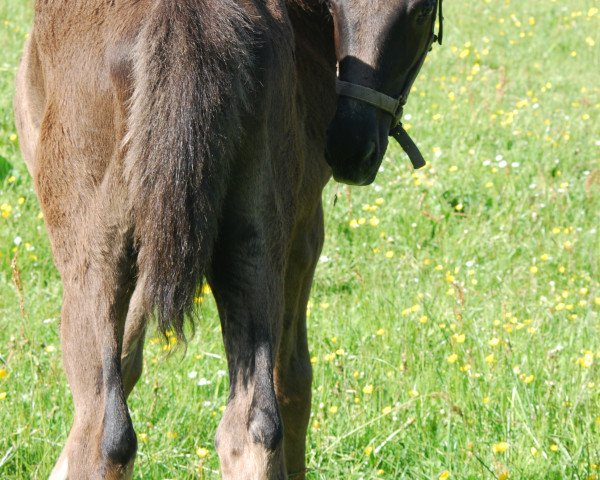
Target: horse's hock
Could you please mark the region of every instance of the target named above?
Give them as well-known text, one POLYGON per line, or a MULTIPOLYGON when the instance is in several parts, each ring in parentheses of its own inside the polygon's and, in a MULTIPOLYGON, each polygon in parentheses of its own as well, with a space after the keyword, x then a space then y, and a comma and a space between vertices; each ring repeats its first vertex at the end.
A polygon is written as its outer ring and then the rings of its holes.
POLYGON ((75 420, 51 479, 131 479, 138 444, 126 401, 142 373, 144 339, 150 317, 157 316, 159 330, 183 336, 183 325, 198 284, 205 278, 213 290, 221 322, 230 375, 230 397, 215 438, 224 479, 299 479, 305 477, 305 440, 310 411, 312 373, 306 332, 306 307, 315 267, 323 242, 322 189, 332 175, 350 184, 369 184, 375 177, 396 119, 379 106, 345 94, 336 105, 336 62, 341 82, 356 84, 402 104, 431 43, 437 1, 386 0, 372 16, 372 0, 343 1, 290 0, 283 2, 204 0, 142 0, 138 2, 79 0, 67 3, 36 1, 34 25, 18 72, 15 112, 23 156, 32 175, 64 287, 61 333, 64 366, 74 400, 75 420), (399 38, 408 39, 401 55, 394 46, 399 38), (353 41, 368 34, 372 40, 360 45, 353 41))

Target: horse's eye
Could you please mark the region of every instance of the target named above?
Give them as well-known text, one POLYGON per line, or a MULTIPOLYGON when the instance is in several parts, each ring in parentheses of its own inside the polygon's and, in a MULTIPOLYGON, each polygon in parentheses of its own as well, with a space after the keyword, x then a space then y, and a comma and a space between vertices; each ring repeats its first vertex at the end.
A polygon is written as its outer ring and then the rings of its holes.
POLYGON ((433 13, 435 8, 435 4, 432 2, 428 2, 420 8, 417 15, 417 21, 420 23, 424 22, 428 19, 430 18, 433 13))

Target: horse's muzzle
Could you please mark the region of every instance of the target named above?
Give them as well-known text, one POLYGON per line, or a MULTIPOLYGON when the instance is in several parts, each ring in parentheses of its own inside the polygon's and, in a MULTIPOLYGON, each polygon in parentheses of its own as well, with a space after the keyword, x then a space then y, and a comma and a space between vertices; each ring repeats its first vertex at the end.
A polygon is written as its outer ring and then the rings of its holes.
POLYGON ((356 105, 356 101, 349 99, 339 99, 336 114, 328 129, 325 157, 332 170, 334 179, 339 182, 351 185, 365 186, 371 184, 375 179, 388 144, 389 118, 382 122, 381 116, 377 110, 367 105, 356 105))

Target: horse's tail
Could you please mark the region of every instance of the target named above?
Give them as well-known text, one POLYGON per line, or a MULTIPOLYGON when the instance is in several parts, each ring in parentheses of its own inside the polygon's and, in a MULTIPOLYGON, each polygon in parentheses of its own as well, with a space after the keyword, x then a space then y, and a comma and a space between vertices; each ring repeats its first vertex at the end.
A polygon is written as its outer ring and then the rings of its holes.
POLYGON ((245 108, 250 56, 248 50, 249 23, 241 10, 232 2, 212 2, 209 9, 207 0, 156 0, 143 26, 133 51, 133 93, 130 105, 126 144, 125 174, 128 181, 137 253, 138 281, 144 285, 143 307, 146 312, 156 312, 160 329, 163 333, 170 329, 183 338, 184 318, 191 308, 195 291, 211 257, 227 183, 228 171, 241 122, 240 116, 245 108))

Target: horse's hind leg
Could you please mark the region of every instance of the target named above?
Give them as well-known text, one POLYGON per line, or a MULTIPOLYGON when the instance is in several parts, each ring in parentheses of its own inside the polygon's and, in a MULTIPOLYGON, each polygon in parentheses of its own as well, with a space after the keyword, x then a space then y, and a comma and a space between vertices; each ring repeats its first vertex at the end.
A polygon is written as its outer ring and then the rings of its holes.
POLYGON ((277 274, 273 259, 267 253, 266 242, 252 225, 241 219, 226 218, 230 223, 224 226, 214 258, 209 278, 219 310, 228 362, 230 381, 230 396, 223 418, 218 428, 215 442, 220 459, 223 478, 227 480, 283 480, 285 476, 282 442, 283 438, 283 428, 273 384, 273 371, 276 346, 279 335, 283 304, 283 277, 277 274))
POLYGON ((298 228, 288 260, 285 284, 285 311, 282 334, 275 369, 275 386, 284 426, 284 447, 287 471, 290 479, 299 480, 305 478, 306 434, 310 416, 312 372, 307 341, 306 310, 315 268, 323 243, 323 222, 321 206, 315 212, 312 221, 298 228))
POLYGON ((61 338, 64 366, 72 392, 75 406, 74 422, 63 453, 55 471, 66 470, 70 479, 106 478, 113 479, 130 478, 137 446, 135 435, 125 400, 126 396, 121 377, 121 340, 123 333, 123 326, 128 300, 128 287, 118 280, 121 275, 113 270, 114 264, 108 262, 98 265, 88 256, 89 266, 81 278, 75 275, 64 280, 64 299, 61 326, 61 338))
MULTIPOLYGON (((61 323, 61 340, 64 366, 73 396, 75 411, 73 425, 62 454, 51 475, 50 479, 130 479, 137 446, 136 439, 126 403, 121 371, 121 347, 125 319, 132 289, 132 262, 130 248, 130 233, 125 225, 124 203, 119 199, 120 186, 102 185, 94 192, 88 204, 77 206, 86 212, 77 211, 70 201, 50 203, 44 193, 51 182, 63 181, 50 169, 42 169, 36 179, 53 246, 54 256, 62 277, 64 289, 61 323)), ((107 183, 118 182, 118 176, 107 173, 107 183)))

